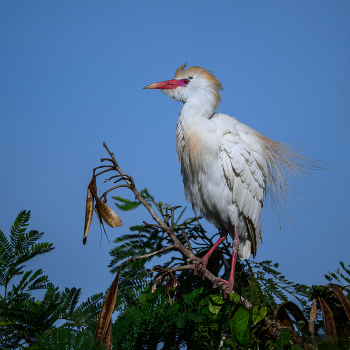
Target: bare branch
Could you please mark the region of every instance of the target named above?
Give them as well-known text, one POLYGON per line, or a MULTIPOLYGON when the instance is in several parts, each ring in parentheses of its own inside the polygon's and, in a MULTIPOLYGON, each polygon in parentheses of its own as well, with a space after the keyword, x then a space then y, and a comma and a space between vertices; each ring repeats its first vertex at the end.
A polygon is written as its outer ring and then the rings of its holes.
MULTIPOLYGON (((166 230, 167 232, 168 228, 165 224, 158 216, 154 211, 152 207, 143 197, 137 190, 135 187, 134 182, 133 184, 130 180, 126 179, 127 184, 132 185, 130 188, 134 193, 137 198, 145 207, 149 212, 154 220, 165 230, 166 230)), ((125 175, 120 168, 116 160, 115 159, 114 154, 110 151, 105 143, 103 143, 103 147, 104 146, 111 157, 111 159, 101 159, 101 161, 107 160, 112 162, 116 171, 121 175, 125 175)))
POLYGON ((100 172, 97 174, 94 175, 97 176, 98 176, 109 171, 114 170, 113 167, 109 166, 105 166, 109 168, 109 169, 104 170, 100 172))
POLYGON ((170 217, 171 215, 171 227, 170 227, 173 232, 174 230, 175 225, 174 220, 174 211, 182 206, 174 206, 176 207, 172 207, 170 208, 171 212, 170 217))
POLYGON ((130 185, 128 184, 124 185, 126 184, 123 184, 115 186, 104 192, 102 196, 101 197, 101 198, 104 197, 110 192, 115 189, 123 187, 130 188, 130 185))
POLYGON ((112 166, 108 165, 104 165, 96 167, 93 169, 93 171, 94 175, 95 173, 95 172, 97 169, 109 167, 110 168, 112 168, 112 166))
POLYGON ((130 258, 126 260, 119 265, 118 266, 119 270, 125 263, 132 261, 139 260, 139 259, 148 258, 164 252, 165 251, 175 248, 175 245, 171 245, 171 246, 166 247, 158 251, 151 253, 140 256, 130 258))
POLYGON ((119 181, 123 180, 123 175, 117 174, 118 175, 114 175, 107 179, 107 178, 102 182, 105 183, 113 179, 114 178, 120 178, 116 181, 113 183, 117 183, 115 182, 119 181))
POLYGON ((188 244, 188 248, 192 253, 192 248, 189 240, 185 234, 185 229, 182 229, 181 233, 185 238, 188 244))

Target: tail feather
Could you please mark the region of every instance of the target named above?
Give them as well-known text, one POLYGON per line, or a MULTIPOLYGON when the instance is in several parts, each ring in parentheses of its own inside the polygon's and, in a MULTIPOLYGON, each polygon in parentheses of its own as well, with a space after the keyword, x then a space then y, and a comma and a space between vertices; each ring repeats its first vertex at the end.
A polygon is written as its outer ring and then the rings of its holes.
POLYGON ((309 171, 326 169, 321 165, 321 161, 306 157, 298 153, 302 151, 301 149, 271 139, 252 129, 251 130, 265 152, 268 169, 267 191, 273 206, 276 210, 278 216, 279 209, 286 215, 286 204, 291 192, 295 193, 288 183, 289 178, 293 176, 298 177, 305 174, 313 177, 309 171))

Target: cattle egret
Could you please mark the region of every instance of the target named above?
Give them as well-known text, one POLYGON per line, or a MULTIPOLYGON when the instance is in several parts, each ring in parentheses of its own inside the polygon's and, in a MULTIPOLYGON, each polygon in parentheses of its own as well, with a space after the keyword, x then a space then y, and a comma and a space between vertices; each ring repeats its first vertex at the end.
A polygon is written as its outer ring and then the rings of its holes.
POLYGON ((287 196, 289 187, 286 181, 287 174, 297 175, 303 173, 310 165, 309 160, 295 153, 292 147, 269 138, 227 115, 214 112, 221 100, 222 85, 209 70, 196 66, 185 69, 186 63, 176 70, 174 79, 148 85, 143 89, 160 89, 175 100, 183 103, 177 123, 175 138, 184 186, 186 198, 192 205, 195 213, 201 212, 203 216, 220 230, 220 238, 202 258, 192 257, 186 262, 196 261, 194 274, 201 264, 204 278, 208 259, 218 245, 226 239, 228 234, 233 238, 232 263, 229 280, 216 279, 223 282, 224 295, 227 288, 232 292, 234 284, 234 275, 237 253, 241 259, 247 259, 251 254, 255 257, 261 238, 261 217, 265 195, 269 193, 273 202, 278 205, 282 205, 283 197, 287 196))

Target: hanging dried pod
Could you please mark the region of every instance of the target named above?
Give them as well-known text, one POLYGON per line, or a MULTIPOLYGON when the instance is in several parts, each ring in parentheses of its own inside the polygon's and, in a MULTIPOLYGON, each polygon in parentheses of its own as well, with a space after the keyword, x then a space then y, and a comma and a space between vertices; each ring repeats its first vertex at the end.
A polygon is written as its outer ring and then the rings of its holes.
POLYGON ((122 221, 118 215, 105 203, 99 198, 97 196, 95 197, 96 203, 96 207, 98 211, 98 212, 104 221, 111 227, 123 226, 122 225, 122 221))
POLYGON ((85 220, 84 231, 83 244, 85 245, 87 240, 87 236, 91 223, 93 215, 94 205, 94 198, 97 191, 96 181, 96 177, 97 176, 93 175, 89 185, 87 189, 86 206, 85 220))
POLYGON ((329 308, 329 307, 323 298, 318 297, 318 300, 322 310, 324 323, 326 335, 328 340, 333 342, 337 339, 337 335, 335 322, 332 314, 329 308))
POLYGON ((98 346, 102 341, 105 347, 108 343, 112 341, 110 332, 111 330, 111 318, 114 311, 118 289, 120 268, 111 286, 110 287, 106 297, 102 305, 96 329, 95 336, 95 340, 99 339, 98 346))
POLYGON ((345 312, 348 319, 348 320, 344 322, 350 321, 350 303, 348 299, 342 291, 337 285, 331 284, 327 284, 323 286, 333 291, 337 296, 340 300, 341 302, 345 312))
POLYGON ((93 215, 94 205, 94 199, 90 188, 88 187, 87 191, 86 206, 85 220, 84 233, 83 242, 84 246, 86 244, 88 232, 90 227, 93 215))
POLYGON ((103 342, 103 348, 107 350, 111 350, 112 348, 113 339, 112 330, 112 320, 110 320, 109 323, 109 325, 105 336, 103 342))

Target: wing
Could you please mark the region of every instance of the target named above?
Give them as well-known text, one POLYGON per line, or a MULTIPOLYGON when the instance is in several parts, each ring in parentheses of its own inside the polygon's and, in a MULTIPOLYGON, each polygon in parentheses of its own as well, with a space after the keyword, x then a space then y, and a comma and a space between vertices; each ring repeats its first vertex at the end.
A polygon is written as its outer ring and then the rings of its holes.
POLYGON ((255 255, 257 247, 261 238, 260 220, 266 188, 266 179, 264 175, 265 170, 263 152, 260 146, 254 138, 243 132, 241 136, 236 130, 230 132, 226 133, 223 137, 220 156, 222 165, 227 183, 233 194, 233 203, 237 206, 239 211, 243 216, 245 222, 246 230, 240 234, 251 242, 253 255, 255 255))

